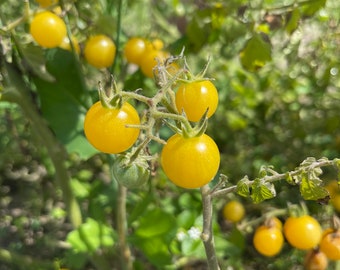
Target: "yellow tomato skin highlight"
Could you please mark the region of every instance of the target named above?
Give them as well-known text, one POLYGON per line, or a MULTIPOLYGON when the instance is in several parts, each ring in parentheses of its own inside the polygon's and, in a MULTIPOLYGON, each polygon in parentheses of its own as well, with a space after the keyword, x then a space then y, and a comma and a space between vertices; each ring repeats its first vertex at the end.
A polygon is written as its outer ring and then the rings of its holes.
POLYGON ((179 187, 188 188, 198 188, 210 182, 216 174, 218 170, 220 162, 220 154, 216 143, 208 135, 204 134, 198 137, 186 138, 179 134, 176 134, 169 138, 161 153, 161 164, 165 173, 172 182, 179 187))

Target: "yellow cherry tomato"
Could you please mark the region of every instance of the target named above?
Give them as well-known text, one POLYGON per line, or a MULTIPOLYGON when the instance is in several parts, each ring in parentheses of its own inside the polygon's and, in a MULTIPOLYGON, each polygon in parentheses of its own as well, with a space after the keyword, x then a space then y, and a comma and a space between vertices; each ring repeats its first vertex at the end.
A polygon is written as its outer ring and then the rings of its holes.
POLYGON ((90 37, 86 42, 84 50, 85 59, 86 59, 88 63, 95 67, 100 68, 105 68, 110 66, 113 64, 116 52, 116 47, 114 43, 111 38, 105 35, 99 34, 101 35, 95 35, 90 37))

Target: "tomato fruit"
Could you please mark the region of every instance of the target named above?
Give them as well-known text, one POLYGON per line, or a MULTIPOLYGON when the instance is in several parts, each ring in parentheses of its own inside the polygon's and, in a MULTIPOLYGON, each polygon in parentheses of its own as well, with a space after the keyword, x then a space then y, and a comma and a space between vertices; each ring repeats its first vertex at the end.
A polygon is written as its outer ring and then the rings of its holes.
POLYGON ((110 66, 113 64, 116 52, 116 47, 114 43, 111 38, 105 35, 99 34, 101 35, 96 35, 92 36, 86 41, 84 51, 84 56, 88 63, 95 67, 100 68, 105 68, 110 66))
POLYGON ((55 14, 49 11, 44 11, 35 15, 32 20, 30 26, 30 33, 34 39, 40 46, 48 48, 54 48, 59 46, 62 42, 67 33, 66 26, 63 20, 55 14))
POLYGON ((313 249, 306 253, 304 260, 304 266, 306 270, 326 270, 328 266, 328 260, 325 254, 322 252, 321 251, 313 249))
POLYGON ((225 205, 223 208, 223 217, 228 221, 232 222, 236 222, 241 221, 245 214, 245 209, 243 205, 243 204, 236 200, 233 200, 229 202, 225 204, 225 205))
POLYGON ((197 81, 186 83, 181 84, 178 89, 176 93, 176 106, 179 113, 184 112, 189 121, 196 122, 200 120, 203 115, 208 108, 207 118, 211 117, 215 113, 218 103, 218 93, 216 88, 212 82, 207 80, 203 81, 197 81))
POLYGON ((157 61, 164 62, 167 57, 169 56, 166 52, 158 50, 150 49, 146 51, 145 52, 142 57, 140 62, 140 66, 142 73, 146 76, 150 78, 154 78, 154 68, 158 63, 159 62, 157 61))
POLYGON ((141 159, 137 159, 130 163, 128 159, 123 156, 119 156, 113 164, 112 169, 113 176, 119 184, 128 188, 138 188, 145 184, 148 180, 150 176, 150 171, 148 168, 148 164, 146 160, 141 159))
POLYGON ((318 221, 312 217, 308 215, 301 215, 303 216, 295 217, 291 216, 287 218, 284 224, 283 228, 284 234, 288 242, 294 247, 298 249, 304 250, 311 249, 317 246, 321 239, 322 234, 322 230, 320 225, 318 221))
POLYGON ((131 63, 139 65, 141 61, 143 56, 148 48, 148 42, 144 39, 136 37, 129 39, 125 45, 124 50, 124 55, 128 62, 131 63))
POLYGON ((151 40, 153 41, 151 42, 154 49, 157 50, 162 50, 164 48, 164 44, 162 40, 158 39, 153 39, 155 40, 151 40))
POLYGON ((269 257, 277 255, 281 250, 283 246, 284 242, 284 238, 282 233, 281 230, 276 227, 275 226, 271 227, 264 225, 260 225, 256 230, 254 234, 253 240, 253 244, 256 250, 261 254, 269 257))
POLYGON ((218 170, 220 162, 220 154, 217 146, 213 139, 206 134, 196 137, 186 138, 179 134, 176 134, 169 138, 161 153, 161 164, 165 173, 172 182, 179 187, 188 188, 198 188, 210 182, 216 174, 218 170))
POLYGON ((57 3, 58 3, 58 0, 36 0, 36 2, 41 6, 39 7, 45 8, 57 3))
POLYGON ((276 217, 272 217, 265 221, 266 225, 267 225, 271 227, 275 227, 279 229, 280 230, 282 230, 283 226, 281 220, 276 217))
POLYGON ((98 150, 105 153, 117 154, 125 151, 131 147, 136 141, 139 135, 140 131, 138 128, 126 127, 126 125, 140 125, 140 119, 138 114, 134 107, 128 103, 123 103, 122 108, 107 108, 103 107, 100 101, 99 101, 92 105, 86 114, 84 124, 84 129, 85 135, 89 142, 98 150))
POLYGON ((332 260, 340 260, 340 231, 331 229, 326 232, 323 236, 320 243, 320 249, 327 257, 328 258, 332 260))

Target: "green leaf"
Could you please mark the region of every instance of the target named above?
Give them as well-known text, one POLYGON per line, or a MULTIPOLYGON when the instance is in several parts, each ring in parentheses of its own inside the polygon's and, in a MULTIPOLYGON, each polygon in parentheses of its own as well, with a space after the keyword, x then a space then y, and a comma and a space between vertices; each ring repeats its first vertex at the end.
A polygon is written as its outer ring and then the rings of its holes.
POLYGON ((329 195, 328 191, 323 187, 323 181, 316 176, 313 172, 304 172, 299 175, 300 185, 300 192, 302 196, 305 200, 316 200, 324 198, 329 195))
POLYGON ((301 16, 300 12, 298 8, 297 8, 292 11, 292 12, 288 14, 286 20, 287 18, 286 26, 285 24, 285 29, 287 33, 292 34, 297 28, 299 24, 301 16))
POLYGON ((85 223, 79 226, 79 228, 70 232, 67 237, 67 243, 68 241, 76 252, 93 252, 97 250, 100 246, 109 247, 113 246, 114 242, 114 234, 112 228, 109 227, 90 218, 88 218, 85 223))
POLYGON ((315 0, 313 1, 306 1, 305 5, 301 7, 301 12, 303 16, 313 16, 316 12, 325 7, 326 3, 326 0, 315 0))
POLYGON ((269 41, 267 36, 263 34, 256 34, 247 41, 245 47, 241 51, 239 55, 242 66, 249 71, 256 71, 264 66, 268 62, 272 60, 271 53, 271 45, 269 41))
POLYGON ((21 47, 21 51, 23 56, 23 60, 24 64, 26 64, 31 72, 36 75, 42 79, 46 81, 53 82, 55 81, 55 78, 47 71, 46 66, 46 62, 43 49, 39 46, 33 45, 31 43, 21 47))
POLYGON ((255 179, 253 184, 252 185, 252 192, 251 197, 254 203, 259 203, 265 200, 270 199, 276 196, 276 191, 274 186, 272 183, 268 182, 263 179, 255 179))
MULTIPOLYGON (((134 243, 144 254, 151 263, 157 266, 161 269, 164 269, 163 266, 171 264, 172 255, 171 254, 168 248, 167 244, 162 237, 158 236, 159 237, 155 236, 156 237, 152 237, 145 239, 146 238, 141 238, 135 239, 134 243)), ((157 223, 155 220, 152 222, 157 223)))
POLYGON ((250 183, 248 176, 246 176, 239 181, 238 180, 236 191, 238 195, 245 197, 249 197, 250 195, 249 183, 250 183))
POLYGON ((173 226, 177 223, 176 222, 173 216, 165 212, 164 212, 160 209, 153 209, 148 212, 140 219, 140 223, 138 228, 137 228, 135 233, 137 236, 147 238, 156 236, 160 235, 169 234, 169 232, 174 230, 176 226, 173 226))
POLYGON ((86 159, 98 152, 89 143, 86 139, 83 132, 83 120, 86 112, 91 103, 88 92, 83 84, 83 75, 79 72, 76 60, 70 52, 60 49, 48 50, 46 58, 46 66, 48 71, 56 79, 55 82, 47 81, 39 77, 33 78, 39 94, 41 105, 41 110, 43 115, 46 119, 59 140, 64 144, 69 153, 74 152, 78 153, 81 158, 86 159))

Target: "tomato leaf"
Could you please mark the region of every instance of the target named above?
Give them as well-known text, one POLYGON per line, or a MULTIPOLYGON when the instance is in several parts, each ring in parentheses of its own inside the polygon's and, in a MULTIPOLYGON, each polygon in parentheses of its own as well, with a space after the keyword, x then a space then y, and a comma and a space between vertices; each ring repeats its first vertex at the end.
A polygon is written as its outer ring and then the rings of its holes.
POLYGON ((286 20, 287 18, 286 26, 285 24, 285 29, 287 33, 292 34, 297 28, 299 24, 301 16, 299 9, 295 8, 292 12, 288 14, 286 20))
POLYGON ((319 171, 315 172, 316 171, 311 171, 307 172, 303 172, 298 176, 300 183, 300 192, 302 196, 305 200, 316 200, 324 198, 329 195, 328 191, 323 187, 323 181, 316 176, 319 174, 319 171))
POLYGON ((238 180, 236 191, 238 195, 245 197, 249 197, 250 195, 249 183, 250 183, 248 176, 246 176, 239 181, 238 180))
POLYGON ((77 229, 70 232, 67 237, 67 243, 68 241, 76 252, 93 252, 97 250, 100 246, 109 247, 113 246, 114 242, 114 234, 112 228, 109 227, 93 219, 89 218, 81 225, 77 229))
POLYGON ((252 185, 252 192, 251 197, 254 203, 259 203, 265 200, 270 199, 276 196, 276 192, 275 188, 273 184, 264 180, 263 178, 257 178, 259 179, 255 179, 253 184, 252 185))
MULTIPOLYGON (((157 266, 161 269, 164 269, 164 266, 167 265, 171 264, 171 259, 172 257, 170 252, 168 248, 168 244, 166 241, 165 242, 163 237, 158 236, 154 236, 146 239, 144 238, 140 238, 134 239, 134 243, 144 254, 151 263, 157 266)), ((154 219, 153 223, 157 223, 154 219)))
POLYGON ((308 16, 306 17, 312 16, 318 11, 324 7, 326 3, 326 0, 315 0, 313 1, 307 1, 305 5, 303 7, 302 5, 301 11, 303 15, 304 16, 308 16))
POLYGON ((246 69, 250 71, 256 71, 264 66, 267 62, 271 61, 271 45, 269 41, 267 36, 263 34, 256 34, 247 41, 245 47, 241 51, 239 55, 242 66, 246 69))
POLYGON ((46 62, 43 49, 39 46, 31 45, 33 44, 29 44, 25 46, 20 47, 23 58, 23 63, 29 70, 31 72, 45 81, 54 82, 55 80, 54 76, 47 71, 46 66, 46 62))
POLYGON ((145 213, 145 214, 140 220, 139 226, 136 230, 135 234, 141 237, 147 238, 165 234, 169 234, 174 228, 175 220, 173 216, 165 212, 160 209, 155 209, 145 213))
POLYGON ((68 152, 74 152, 78 153, 80 157, 86 159, 98 152, 89 143, 86 139, 83 133, 83 119, 90 104, 89 95, 83 83, 82 75, 79 71, 76 60, 70 52, 60 49, 49 50, 46 56, 46 66, 48 71, 56 80, 53 82, 44 80, 40 77, 33 77, 40 98, 41 110, 43 115, 56 135, 60 142, 64 144, 68 152))

